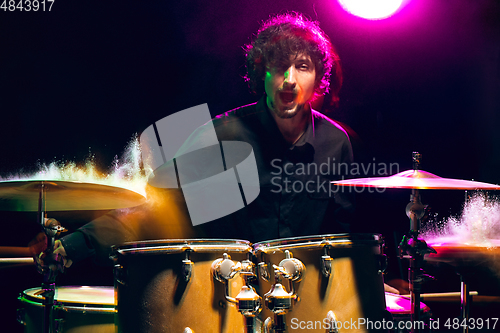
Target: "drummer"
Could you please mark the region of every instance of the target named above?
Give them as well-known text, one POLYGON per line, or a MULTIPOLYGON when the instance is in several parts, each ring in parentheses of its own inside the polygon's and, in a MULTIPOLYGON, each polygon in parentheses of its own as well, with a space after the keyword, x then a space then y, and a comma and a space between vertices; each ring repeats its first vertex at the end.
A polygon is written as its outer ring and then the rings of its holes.
MULTIPOLYGON (((339 124, 311 108, 311 103, 330 90, 330 81, 339 87, 342 81, 340 61, 327 35, 320 29, 318 24, 297 13, 288 13, 272 17, 263 23, 252 43, 245 47, 246 55, 247 80, 251 89, 259 98, 257 102, 225 113, 212 121, 219 141, 244 141, 251 145, 256 159, 260 183, 260 195, 244 208, 228 216, 191 228, 188 211, 180 190, 155 190, 149 187, 152 194, 147 204, 133 209, 115 211, 91 222, 57 242, 55 252, 63 254, 67 267, 73 262, 92 256, 100 263, 108 261, 111 245, 119 245, 127 241, 150 239, 208 237, 212 238, 243 239, 255 242, 273 239, 334 233, 350 232, 354 207, 352 197, 340 189, 332 189, 329 182, 350 176, 347 168, 338 166, 350 166, 353 158, 352 148, 347 133, 339 124)), ((187 142, 202 138, 208 127, 203 125, 187 142)), ((336 99, 338 89, 330 92, 336 99)))

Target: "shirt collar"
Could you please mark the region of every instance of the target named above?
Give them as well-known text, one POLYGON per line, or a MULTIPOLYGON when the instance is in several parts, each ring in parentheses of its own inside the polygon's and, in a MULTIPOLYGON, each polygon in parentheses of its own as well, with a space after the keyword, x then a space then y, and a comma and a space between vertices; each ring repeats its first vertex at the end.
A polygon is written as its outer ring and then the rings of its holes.
POLYGON ((311 143, 314 136, 314 119, 312 109, 310 115, 311 118, 307 125, 306 129, 304 133, 294 145, 290 145, 283 137, 274 119, 271 114, 266 102, 266 95, 264 94, 258 102, 256 106, 257 116, 259 120, 262 124, 267 134, 271 135, 276 141, 285 148, 291 149, 296 146, 302 146, 307 142, 311 143))

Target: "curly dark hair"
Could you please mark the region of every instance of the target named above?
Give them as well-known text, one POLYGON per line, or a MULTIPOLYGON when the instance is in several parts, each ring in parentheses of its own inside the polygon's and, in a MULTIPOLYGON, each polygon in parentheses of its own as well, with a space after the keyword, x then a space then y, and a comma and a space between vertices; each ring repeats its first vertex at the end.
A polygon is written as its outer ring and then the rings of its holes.
POLYGON ((286 68, 292 55, 303 53, 309 55, 315 66, 316 73, 315 94, 320 95, 329 92, 331 72, 334 76, 332 82, 333 93, 336 95, 342 83, 342 75, 339 58, 334 49, 328 37, 319 27, 318 22, 312 21, 305 18, 299 13, 293 12, 276 16, 263 23, 256 35, 256 39, 250 44, 245 46, 247 74, 245 78, 254 93, 259 94, 264 92, 264 78, 267 68, 271 67, 286 68))

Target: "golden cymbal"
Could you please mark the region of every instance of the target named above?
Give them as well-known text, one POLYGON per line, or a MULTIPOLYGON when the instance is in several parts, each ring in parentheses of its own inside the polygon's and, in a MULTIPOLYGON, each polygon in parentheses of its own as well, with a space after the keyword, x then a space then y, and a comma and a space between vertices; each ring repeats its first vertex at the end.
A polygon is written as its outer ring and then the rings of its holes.
POLYGON ((145 202, 145 197, 140 194, 130 190, 113 186, 73 181, 47 180, 23 180, 19 181, 8 181, 0 182, 0 211, 13 211, 34 212, 38 211, 38 204, 41 186, 43 182, 45 195, 45 204, 44 211, 63 211, 86 210, 108 210, 136 206, 145 202))
POLYGON ((332 183, 340 186, 352 186, 371 187, 390 188, 413 189, 444 189, 467 190, 500 190, 500 186, 492 184, 474 181, 463 180, 459 179, 443 178, 428 172, 419 170, 407 170, 391 176, 387 177, 361 178, 337 181, 333 181, 332 183))
POLYGON ((453 237, 443 237, 445 238, 427 241, 428 245, 435 249, 437 253, 432 253, 425 255, 425 260, 435 262, 445 262, 453 266, 472 266, 485 265, 489 267, 494 263, 497 263, 500 256, 500 240, 496 239, 490 239, 480 242, 473 242, 465 243, 459 239, 453 239, 453 237))

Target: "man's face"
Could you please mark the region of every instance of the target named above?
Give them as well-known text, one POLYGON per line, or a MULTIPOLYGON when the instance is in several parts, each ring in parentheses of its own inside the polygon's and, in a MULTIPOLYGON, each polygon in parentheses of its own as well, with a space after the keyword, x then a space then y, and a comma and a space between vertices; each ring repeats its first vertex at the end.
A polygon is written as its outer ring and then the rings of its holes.
POLYGON ((279 118, 291 118, 298 114, 312 98, 314 94, 316 74, 314 65, 309 55, 300 54, 291 57, 289 63, 281 67, 267 68, 265 79, 265 89, 267 96, 267 105, 279 118))

